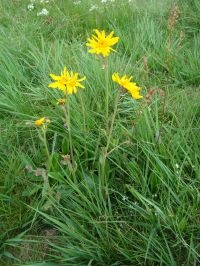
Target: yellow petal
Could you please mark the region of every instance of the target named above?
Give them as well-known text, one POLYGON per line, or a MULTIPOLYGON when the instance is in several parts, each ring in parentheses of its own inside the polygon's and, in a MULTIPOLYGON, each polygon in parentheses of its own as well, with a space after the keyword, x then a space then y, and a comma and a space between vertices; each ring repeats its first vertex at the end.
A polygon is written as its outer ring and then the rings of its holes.
POLYGON ((60 80, 61 77, 53 74, 50 74, 50 76, 53 80, 57 81, 60 80))

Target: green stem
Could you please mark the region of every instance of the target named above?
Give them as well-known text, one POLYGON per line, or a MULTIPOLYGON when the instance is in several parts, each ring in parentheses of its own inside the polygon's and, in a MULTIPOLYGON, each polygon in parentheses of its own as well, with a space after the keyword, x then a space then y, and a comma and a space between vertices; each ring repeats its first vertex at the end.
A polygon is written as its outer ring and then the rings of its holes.
POLYGON ((108 56, 105 61, 105 83, 106 87, 105 96, 105 105, 106 115, 105 113, 106 119, 106 131, 108 131, 109 123, 108 119, 109 117, 109 75, 108 60, 108 56))
POLYGON ((102 177, 103 183, 106 187, 106 192, 108 192, 107 179, 106 181, 105 170, 105 166, 107 155, 109 154, 108 151, 112 135, 113 131, 114 124, 117 112, 118 103, 120 95, 120 92, 118 92, 115 100, 114 107, 114 111, 112 117, 111 124, 108 137, 107 142, 107 144, 105 148, 103 153, 102 164, 102 177))
POLYGON ((83 100, 81 94, 78 95, 80 95, 79 98, 82 111, 83 122, 84 138, 84 144, 85 158, 88 158, 88 154, 86 145, 87 135, 86 121, 85 114, 85 110, 83 100))
POLYGON ((109 147, 112 134, 113 130, 114 123, 117 111, 118 103, 120 95, 120 92, 118 92, 115 100, 114 106, 114 110, 111 122, 111 124, 108 137, 106 148, 106 157, 107 155, 108 149, 109 147))
POLYGON ((49 171, 50 165, 50 154, 49 149, 47 144, 46 131, 46 127, 43 127, 42 130, 43 136, 41 138, 43 142, 47 156, 47 161, 48 159, 47 163, 47 167, 49 171))
POLYGON ((66 102, 67 108, 66 119, 68 130, 69 137, 70 153, 72 164, 73 168, 75 166, 74 163, 73 148, 72 142, 71 129, 71 123, 70 110, 70 106, 69 97, 68 97, 66 102))
POLYGON ((42 196, 44 197, 48 196, 52 194, 51 188, 49 183, 48 172, 50 171, 51 165, 51 154, 50 154, 47 142, 46 134, 47 130, 46 125, 43 127, 42 128, 42 136, 40 131, 39 134, 40 138, 42 141, 43 142, 47 157, 47 163, 46 168, 47 166, 47 171, 44 171, 46 172, 42 174, 43 180, 44 181, 43 184, 42 196))
POLYGON ((72 174, 75 182, 76 180, 75 172, 76 168, 76 164, 74 160, 73 147, 72 141, 71 128, 71 122, 70 111, 70 107, 69 96, 66 95, 66 102, 62 109, 63 109, 63 110, 65 117, 66 124, 68 132, 69 142, 70 155, 71 163, 69 169, 70 167, 70 171, 72 174))

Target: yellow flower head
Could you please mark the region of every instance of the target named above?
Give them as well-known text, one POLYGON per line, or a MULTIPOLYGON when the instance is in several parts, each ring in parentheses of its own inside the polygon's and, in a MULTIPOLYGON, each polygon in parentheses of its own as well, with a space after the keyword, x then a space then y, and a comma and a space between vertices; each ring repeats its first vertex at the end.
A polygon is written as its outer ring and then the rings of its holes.
POLYGON ((144 97, 141 95, 140 95, 139 91, 142 89, 135 84, 137 83, 131 82, 132 76, 129 77, 129 78, 125 75, 120 78, 118 74, 119 73, 114 73, 112 76, 112 80, 117 83, 122 87, 126 89, 132 96, 135 99, 139 99, 144 97))
POLYGON ((57 100, 57 105, 65 105, 66 101, 67 100, 62 98, 57 100))
POLYGON ((79 80, 78 75, 78 73, 68 72, 66 68, 65 66, 63 71, 62 71, 60 76, 54 75, 55 74, 50 74, 50 77, 55 81, 47 86, 51 88, 56 88, 61 90, 65 93, 63 94, 68 94, 77 93, 77 87, 81 88, 85 88, 84 87, 80 82, 86 79, 86 77, 80 78, 79 80))
POLYGON ((100 31, 96 29, 96 30, 93 31, 97 34, 96 35, 92 35, 92 37, 87 39, 88 43, 87 41, 86 46, 90 47, 92 48, 88 51, 91 53, 97 54, 97 55, 101 54, 104 56, 102 57, 107 57, 110 53, 112 51, 116 51, 110 47, 114 45, 118 42, 119 38, 120 37, 112 37, 114 34, 113 30, 109 35, 106 36, 105 31, 100 31))
POLYGON ((46 126, 49 122, 50 124, 50 120, 48 118, 44 117, 43 117, 39 119, 34 122, 35 125, 38 126, 46 126))

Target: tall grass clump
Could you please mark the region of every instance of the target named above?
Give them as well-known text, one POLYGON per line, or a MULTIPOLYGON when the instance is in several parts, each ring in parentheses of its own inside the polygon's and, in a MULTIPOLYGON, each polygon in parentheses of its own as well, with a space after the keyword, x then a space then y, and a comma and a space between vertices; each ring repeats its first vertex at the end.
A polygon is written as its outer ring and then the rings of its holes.
POLYGON ((0 265, 140 265, 200 265, 200 239, 199 212, 200 186, 199 83, 199 1, 125 1, 60 1, 12 1, 12 6, 5 0, 0 2, 0 33, 0 132, 0 265))

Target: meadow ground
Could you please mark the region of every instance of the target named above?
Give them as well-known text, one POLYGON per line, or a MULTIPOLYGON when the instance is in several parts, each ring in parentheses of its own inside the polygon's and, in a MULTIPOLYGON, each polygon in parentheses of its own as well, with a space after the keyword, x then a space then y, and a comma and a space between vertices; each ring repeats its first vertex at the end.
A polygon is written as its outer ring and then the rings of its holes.
POLYGON ((200 136, 199 132, 200 104, 199 82, 200 78, 200 0, 131 0, 83 1, 62 0, 36 1, 24 0, 0 0, 0 207, 0 265, 54 266, 59 265, 93 266, 170 265, 200 265, 200 136), (56 105, 57 99, 63 97, 63 91, 47 87, 51 83, 50 72, 59 75, 65 67, 87 78, 81 82, 86 88, 78 88, 77 94, 67 95, 66 105, 56 105), (94 29, 105 30, 108 35, 112 30, 119 40, 113 48, 117 51, 104 58, 88 52, 87 40, 94 33, 94 29), (114 72, 133 77, 133 81, 140 85, 142 98, 137 100, 111 80, 114 72), (46 125, 36 126, 35 121, 42 117, 51 122, 46 125))

